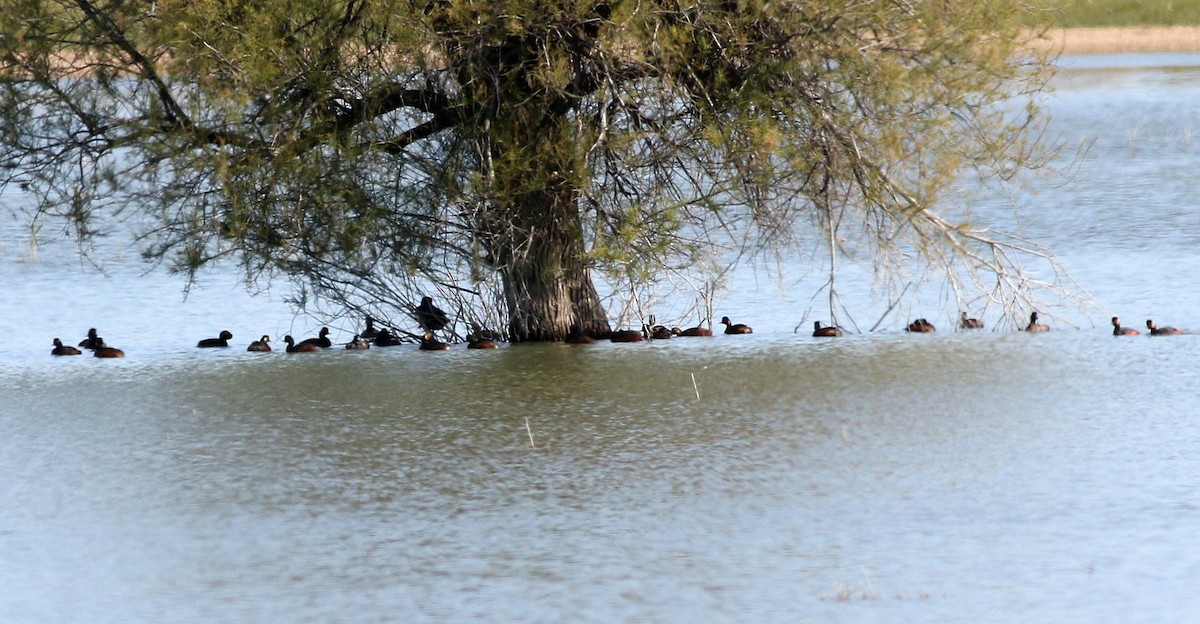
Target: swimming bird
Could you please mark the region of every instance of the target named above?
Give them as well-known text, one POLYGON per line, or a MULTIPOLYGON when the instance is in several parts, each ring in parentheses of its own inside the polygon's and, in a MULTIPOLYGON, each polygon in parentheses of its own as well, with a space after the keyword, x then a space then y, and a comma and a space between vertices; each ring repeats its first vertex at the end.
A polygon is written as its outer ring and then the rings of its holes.
POLYGON ((423 337, 419 346, 419 350, 432 351, 448 350, 451 345, 440 341, 435 338, 432 332, 427 332, 423 337))
POLYGON ((726 316, 721 319, 722 324, 726 325, 724 332, 726 334, 750 334, 754 332, 751 327, 741 323, 733 324, 729 318, 726 316))
POLYGON ((269 352, 273 349, 269 346, 270 339, 268 335, 263 335, 260 339, 251 343, 247 348, 247 352, 269 352))
POLYGON ((705 337, 714 335, 710 329, 700 326, 680 330, 682 329, 676 327, 671 330, 674 335, 682 337, 705 337))
POLYGON ((932 333, 937 331, 934 325, 923 318, 918 318, 906 327, 906 331, 916 333, 932 333))
POLYGON ((100 358, 123 358, 125 355, 122 350, 113 347, 107 346, 101 338, 97 337, 93 352, 93 356, 100 358))
POLYGON ((564 340, 565 343, 570 344, 592 344, 595 340, 586 334, 579 325, 573 325, 564 340))
POLYGON ((839 337, 843 335, 842 330, 835 326, 822 326, 820 321, 814 321, 814 330, 811 336, 818 337, 839 337))
POLYGON ((981 329, 985 327, 982 321, 976 318, 968 318, 967 313, 962 310, 960 317, 960 329, 981 329))
POLYGON ((52 349, 51 354, 57 356, 80 355, 81 351, 75 347, 64 345, 59 338, 54 338, 53 341, 54 349, 52 349))
POLYGON ((402 341, 385 328, 386 329, 379 330, 374 340, 375 347, 385 347, 396 346, 402 344, 402 341))
POLYGON ((466 336, 467 348, 474 349, 494 349, 498 347, 496 341, 490 338, 481 337, 475 333, 471 333, 466 336))
POLYGON ((645 336, 642 331, 627 329, 625 330, 617 330, 613 332, 610 337, 610 342, 625 343, 638 342, 644 340, 645 336))
POLYGON ((315 352, 322 350, 321 347, 317 346, 317 344, 308 342, 307 341, 296 344, 292 336, 286 335, 283 341, 287 344, 286 351, 288 353, 315 352))
POLYGON ((87 333, 87 337, 77 345, 86 349, 93 350, 96 348, 97 343, 102 343, 102 339, 97 334, 97 330, 94 328, 90 328, 87 333))
POLYGON ((437 331, 442 329, 449 323, 449 319, 445 312, 433 305, 432 297, 426 296, 422 298, 420 305, 415 310, 415 317, 421 327, 425 330, 429 332, 437 331))
POLYGON ((1046 325, 1038 322, 1038 312, 1031 312, 1029 324, 1026 327, 1024 331, 1035 333, 1047 332, 1051 329, 1046 325))
POLYGON ((366 350, 370 348, 370 342, 357 333, 350 342, 345 345, 346 350, 366 350))
POLYGON ((499 332, 479 326, 478 324, 472 324, 472 332, 477 339, 488 340, 496 342, 504 341, 503 335, 499 332))
POLYGON ((225 330, 220 333, 218 338, 209 338, 200 340, 197 345, 198 348, 205 348, 228 347, 229 345, 228 341, 233 338, 232 332, 225 330))
POLYGON ((309 344, 321 348, 328 348, 332 346, 332 342, 328 337, 330 330, 326 327, 322 327, 317 338, 309 338, 298 344, 302 345, 309 344))
POLYGON ((648 329, 650 338, 657 340, 664 340, 672 338, 674 334, 667 327, 660 325, 656 325, 648 329))
POLYGON ((1153 336, 1176 335, 1180 335, 1184 332, 1176 328, 1169 326, 1165 326, 1160 328, 1151 320, 1146 320, 1146 326, 1150 331, 1149 335, 1153 336))
POLYGON ((380 331, 374 327, 375 319, 369 315, 365 317, 365 329, 357 336, 368 341, 374 341, 380 331))
POLYGON ((1113 336, 1130 335, 1139 335, 1140 332, 1135 328, 1129 327, 1122 327, 1118 317, 1114 316, 1111 320, 1113 327, 1113 336))

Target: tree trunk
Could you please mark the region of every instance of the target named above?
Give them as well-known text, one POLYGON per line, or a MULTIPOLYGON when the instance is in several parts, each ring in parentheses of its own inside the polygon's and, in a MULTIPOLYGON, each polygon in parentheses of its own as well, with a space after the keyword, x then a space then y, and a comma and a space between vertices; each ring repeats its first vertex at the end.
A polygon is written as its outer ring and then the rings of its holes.
POLYGON ((535 210, 536 202, 518 210, 528 222, 512 230, 527 234, 524 240, 510 242, 511 249, 519 249, 519 253, 512 252, 501 270, 509 314, 510 339, 514 341, 562 341, 575 326, 592 336, 607 336, 611 331, 606 314, 589 272, 582 259, 584 251, 579 215, 573 203, 560 198, 547 198, 541 210, 535 210))

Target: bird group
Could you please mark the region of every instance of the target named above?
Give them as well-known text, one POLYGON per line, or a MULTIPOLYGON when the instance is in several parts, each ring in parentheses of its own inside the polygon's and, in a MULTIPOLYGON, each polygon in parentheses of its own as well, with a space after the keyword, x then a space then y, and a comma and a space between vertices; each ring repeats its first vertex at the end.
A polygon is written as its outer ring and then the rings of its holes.
MULTIPOLYGON (((593 342, 598 338, 605 338, 613 342, 638 342, 644 340, 662 340, 674 337, 692 337, 713 336, 713 330, 700 326, 685 329, 647 324, 640 329, 619 329, 600 336, 590 335, 577 326, 573 326, 563 341, 570 344, 584 344, 593 342)), ((425 296, 413 311, 413 316, 424 332, 420 337, 418 349, 428 351, 449 350, 450 345, 437 339, 435 333, 450 324, 450 316, 434 305, 431 297, 425 296)), ((346 350, 357 350, 400 345, 405 341, 387 328, 377 328, 373 317, 367 315, 365 329, 343 345, 346 350)), ((284 337, 287 353, 316 352, 333 347, 329 327, 322 327, 317 337, 297 342, 290 334, 284 337)), ((96 358, 124 358, 124 350, 108 346, 93 327, 78 346, 91 351, 96 358)), ((466 337, 467 349, 494 349, 503 338, 490 330, 475 328, 466 337)), ((225 329, 215 338, 204 338, 197 343, 197 348, 228 348, 234 335, 225 329)), ((742 323, 734 323, 726 316, 719 321, 725 326, 723 333, 728 335, 753 334, 752 327, 742 323)), ((812 337, 840 337, 844 333, 836 326, 826 326, 815 320, 812 337)), ((81 355, 81 349, 63 344, 59 338, 54 338, 51 354, 57 356, 81 355)), ((906 332, 931 333, 936 331, 935 326, 924 318, 917 318, 906 327, 906 332)), ((1146 320, 1149 335, 1155 336, 1183 334, 1180 330, 1170 326, 1158 327, 1153 320, 1146 320)), ((268 334, 248 344, 248 352, 268 352, 273 351, 268 334)), ((1036 333, 1049 331, 1049 326, 1039 322, 1038 312, 1034 311, 1023 331, 1036 333)), ((982 322, 962 312, 959 321, 960 329, 980 329, 984 327, 982 322)), ((1112 322, 1114 335, 1139 335, 1138 329, 1120 326, 1119 318, 1114 316, 1112 322)))

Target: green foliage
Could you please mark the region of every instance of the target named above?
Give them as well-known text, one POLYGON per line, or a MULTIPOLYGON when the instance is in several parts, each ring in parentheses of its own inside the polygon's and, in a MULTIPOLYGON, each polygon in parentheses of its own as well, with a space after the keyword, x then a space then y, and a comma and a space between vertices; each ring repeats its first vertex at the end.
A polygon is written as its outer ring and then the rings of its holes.
POLYGON ((773 252, 831 244, 834 252, 870 257, 887 272, 912 255, 937 264, 995 244, 936 216, 939 194, 965 169, 989 175, 1036 163, 1036 96, 1049 64, 1021 55, 1020 7, 1015 3, 699 0, 541 2, 537 0, 328 1, 160 0, 152 5, 74 0, 19 0, 0 11, 0 75, 10 78, 0 99, 5 126, 0 162, 38 197, 42 212, 68 215, 85 234, 90 215, 128 210, 155 221, 144 233, 147 256, 190 274, 215 259, 236 258, 253 278, 283 275, 351 307, 383 299, 402 307, 431 283, 484 305, 489 296, 506 301, 508 325, 519 338, 560 338, 571 324, 608 327, 589 272, 635 288, 664 274, 705 271, 730 250, 773 252), (1017 99, 1029 115, 1010 114, 1017 99))

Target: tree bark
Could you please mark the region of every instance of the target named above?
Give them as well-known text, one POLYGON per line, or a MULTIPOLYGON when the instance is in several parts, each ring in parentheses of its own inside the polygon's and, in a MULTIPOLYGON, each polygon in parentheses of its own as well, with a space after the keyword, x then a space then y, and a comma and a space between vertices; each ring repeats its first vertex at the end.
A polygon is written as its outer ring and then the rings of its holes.
POLYGON ((605 336, 612 333, 607 316, 588 269, 583 262, 584 249, 579 214, 573 203, 560 196, 556 198, 543 197, 546 201, 538 211, 535 197, 527 197, 525 206, 517 211, 526 223, 511 230, 525 234, 525 239, 509 241, 509 247, 520 252, 511 254, 500 269, 509 313, 509 332, 511 341, 562 341, 575 326, 592 336, 605 336))

